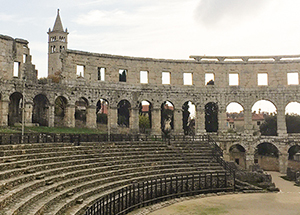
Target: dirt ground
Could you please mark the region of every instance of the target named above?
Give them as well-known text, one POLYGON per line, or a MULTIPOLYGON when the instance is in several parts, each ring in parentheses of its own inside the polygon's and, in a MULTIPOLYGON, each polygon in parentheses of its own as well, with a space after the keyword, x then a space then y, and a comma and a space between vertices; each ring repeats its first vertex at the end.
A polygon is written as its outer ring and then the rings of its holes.
POLYGON ((293 182, 286 181, 280 178, 281 174, 274 172, 270 172, 274 182, 281 191, 278 193, 269 193, 247 194, 236 194, 195 199, 177 203, 162 209, 150 213, 149 215, 217 215, 221 214, 240 215, 300 215, 300 187, 296 187, 293 182))

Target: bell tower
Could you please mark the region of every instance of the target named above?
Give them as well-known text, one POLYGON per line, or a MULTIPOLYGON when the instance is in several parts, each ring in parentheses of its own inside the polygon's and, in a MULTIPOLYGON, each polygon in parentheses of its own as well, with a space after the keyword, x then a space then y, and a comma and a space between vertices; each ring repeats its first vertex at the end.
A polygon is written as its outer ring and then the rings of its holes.
POLYGON ((67 38, 69 33, 68 33, 67 29, 64 31, 59 12, 60 12, 58 8, 57 15, 52 31, 49 27, 48 36, 48 76, 51 75, 55 75, 60 72, 62 68, 62 64, 60 58, 61 52, 63 52, 66 48, 67 50, 68 38, 67 38))

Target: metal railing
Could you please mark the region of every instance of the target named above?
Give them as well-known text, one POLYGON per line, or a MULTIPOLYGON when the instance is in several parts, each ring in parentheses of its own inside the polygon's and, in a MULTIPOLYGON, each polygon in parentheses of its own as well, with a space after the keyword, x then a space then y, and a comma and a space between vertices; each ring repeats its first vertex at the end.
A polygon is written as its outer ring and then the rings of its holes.
POLYGON ((110 215, 114 214, 118 215, 125 214, 138 208, 174 198, 185 196, 195 195, 205 193, 234 191, 234 183, 235 179, 227 173, 207 173, 205 174, 191 174, 167 176, 160 178, 155 178, 150 180, 131 184, 101 197, 86 210, 85 215, 110 215))

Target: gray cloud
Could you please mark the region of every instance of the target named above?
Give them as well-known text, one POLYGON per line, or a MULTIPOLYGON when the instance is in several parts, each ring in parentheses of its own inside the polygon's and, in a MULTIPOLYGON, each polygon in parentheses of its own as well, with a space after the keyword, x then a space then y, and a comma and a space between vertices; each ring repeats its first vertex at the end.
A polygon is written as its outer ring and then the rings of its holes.
POLYGON ((211 26, 215 25, 219 23, 225 19, 228 21, 239 21, 246 17, 255 15, 263 9, 267 2, 271 0, 201 0, 195 12, 195 17, 197 21, 203 23, 204 25, 211 26))

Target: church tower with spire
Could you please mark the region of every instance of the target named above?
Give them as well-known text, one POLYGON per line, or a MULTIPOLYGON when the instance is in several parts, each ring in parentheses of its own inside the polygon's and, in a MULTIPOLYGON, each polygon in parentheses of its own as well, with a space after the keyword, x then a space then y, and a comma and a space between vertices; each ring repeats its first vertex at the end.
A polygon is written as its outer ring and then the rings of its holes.
POLYGON ((57 15, 52 31, 49 27, 48 36, 48 76, 51 75, 55 75, 60 72, 61 72, 62 64, 60 59, 60 55, 66 48, 67 50, 68 39, 67 37, 69 33, 68 33, 67 29, 65 30, 64 31, 59 12, 58 8, 57 15))

